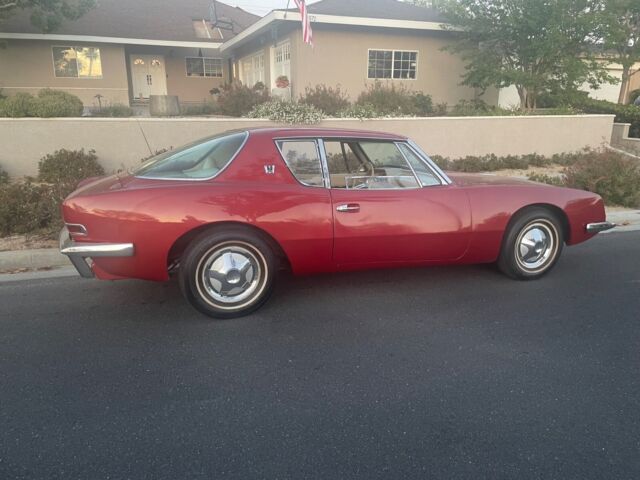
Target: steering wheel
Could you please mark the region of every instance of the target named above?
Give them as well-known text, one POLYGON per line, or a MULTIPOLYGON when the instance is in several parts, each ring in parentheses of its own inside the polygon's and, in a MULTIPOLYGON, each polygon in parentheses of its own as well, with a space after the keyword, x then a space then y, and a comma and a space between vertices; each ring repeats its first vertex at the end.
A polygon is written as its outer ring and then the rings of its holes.
POLYGON ((363 162, 359 170, 362 173, 366 173, 366 172, 367 167, 369 171, 367 175, 371 177, 375 176, 375 167, 373 163, 371 162, 366 162, 366 164, 364 163, 363 162))

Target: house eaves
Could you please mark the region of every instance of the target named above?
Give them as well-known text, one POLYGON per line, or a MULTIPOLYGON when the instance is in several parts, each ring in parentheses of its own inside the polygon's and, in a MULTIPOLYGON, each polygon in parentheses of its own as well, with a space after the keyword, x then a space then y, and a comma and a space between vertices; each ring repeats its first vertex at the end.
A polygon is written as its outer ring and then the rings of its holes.
MULTIPOLYGON (((433 31, 452 30, 460 30, 456 28, 445 26, 441 23, 436 22, 390 19, 344 16, 321 14, 309 14, 309 18, 312 26, 315 24, 328 24, 371 27, 396 29, 415 30, 429 30, 433 31)), ((248 40, 254 36, 267 30, 271 24, 278 21, 301 22, 301 14, 297 12, 274 10, 260 20, 253 24, 233 38, 223 43, 220 49, 223 52, 248 40)))
POLYGON ((102 43, 113 44, 124 44, 141 45, 164 46, 179 47, 216 49, 220 48, 223 44, 219 42, 177 41, 171 40, 165 40, 143 39, 97 36, 59 34, 14 33, 4 33, 0 32, 0 39, 33 40, 46 40, 76 42, 102 43))

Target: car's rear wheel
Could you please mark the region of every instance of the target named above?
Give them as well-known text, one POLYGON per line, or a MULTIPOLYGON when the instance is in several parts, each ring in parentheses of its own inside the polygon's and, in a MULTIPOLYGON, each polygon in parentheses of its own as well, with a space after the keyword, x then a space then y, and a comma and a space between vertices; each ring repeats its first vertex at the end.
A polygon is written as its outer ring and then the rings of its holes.
POLYGON ((552 269, 560 256, 564 245, 564 238, 562 224, 559 218, 552 212, 544 208, 531 208, 522 213, 512 221, 505 235, 498 263, 499 270, 513 278, 525 280, 538 279, 552 269))
POLYGON ((214 318, 226 319, 246 315, 256 310, 266 302, 273 288, 275 271, 275 256, 268 244, 261 236, 243 228, 232 228, 227 230, 207 232, 194 239, 185 252, 180 263, 179 282, 183 293, 187 300, 199 311, 214 318))

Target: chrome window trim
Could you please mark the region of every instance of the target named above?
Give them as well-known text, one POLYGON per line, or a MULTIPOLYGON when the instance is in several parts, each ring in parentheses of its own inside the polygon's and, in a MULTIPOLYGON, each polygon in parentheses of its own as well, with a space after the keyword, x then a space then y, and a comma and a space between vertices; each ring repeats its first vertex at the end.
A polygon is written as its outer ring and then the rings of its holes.
POLYGON ((439 168, 420 147, 411 139, 407 139, 405 143, 421 158, 440 179, 445 185, 449 185, 453 183, 451 179, 447 176, 445 172, 439 168))
POLYGON ((435 187, 449 184, 444 179, 437 171, 433 169, 431 164, 424 161, 424 158, 414 149, 412 147, 408 140, 404 142, 397 142, 398 148, 403 156, 418 179, 418 181, 422 188, 435 187), (429 185, 422 183, 418 175, 408 159, 405 154, 400 147, 400 143, 406 147, 415 154, 417 158, 423 162, 429 171, 431 171, 435 179, 439 181, 439 184, 429 185))
POLYGON ((210 177, 200 178, 160 177, 144 176, 134 175, 134 178, 154 180, 179 181, 200 182, 205 181, 209 181, 215 178, 224 172, 240 153, 242 151, 248 140, 250 132, 246 130, 242 131, 236 132, 229 134, 234 135, 238 133, 244 133, 245 137, 237 151, 235 153, 225 165, 224 167, 219 170, 214 175, 210 177))
MULTIPOLYGON (((406 142, 394 142, 398 150, 411 170, 419 186, 422 188, 426 187, 426 185, 422 183, 422 182, 407 157, 400 147, 401 143, 407 145, 406 142)), ((438 178, 437 175, 436 178, 438 178)))
POLYGON ((324 142, 324 138, 318 138, 318 145, 320 153, 321 165, 323 175, 324 179, 324 188, 331 189, 330 182, 330 176, 328 168, 328 163, 326 155, 326 151, 324 142))
POLYGON ((287 138, 272 138, 280 155, 286 167, 290 172, 295 180, 302 186, 316 188, 326 188, 326 181, 322 159, 322 155, 320 151, 319 144, 320 138, 316 137, 291 137, 287 138), (294 142, 292 141, 305 142, 312 142, 314 143, 320 164, 320 169, 322 177, 322 185, 318 185, 308 184, 299 179, 288 164, 281 148, 281 144, 285 142, 294 142))

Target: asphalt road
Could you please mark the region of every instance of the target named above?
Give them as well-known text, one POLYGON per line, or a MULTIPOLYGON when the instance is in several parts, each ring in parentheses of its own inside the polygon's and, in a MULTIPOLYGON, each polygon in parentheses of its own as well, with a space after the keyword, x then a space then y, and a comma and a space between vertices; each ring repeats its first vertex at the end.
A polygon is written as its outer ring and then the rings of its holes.
POLYGON ((175 283, 103 282, 64 278, 0 284, 0 479, 54 479, 276 479, 534 478, 549 479, 640 479, 640 233, 605 234, 583 245, 568 248, 556 269, 540 282, 514 282, 485 266, 382 271, 284 280, 266 308, 247 318, 221 322, 211 321, 185 306, 175 283))

